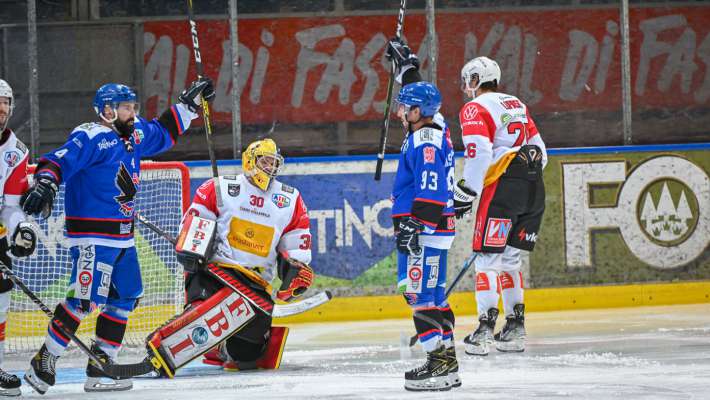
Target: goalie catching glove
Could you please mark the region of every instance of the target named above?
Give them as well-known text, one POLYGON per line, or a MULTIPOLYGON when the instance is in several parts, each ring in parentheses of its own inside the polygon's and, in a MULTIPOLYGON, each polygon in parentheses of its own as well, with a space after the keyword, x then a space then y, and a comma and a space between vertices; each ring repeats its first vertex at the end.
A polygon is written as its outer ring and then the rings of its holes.
POLYGON ((473 203, 478 194, 474 191, 465 186, 465 181, 462 179, 456 183, 454 190, 454 207, 455 217, 458 219, 471 212, 473 203))
POLYGON ((281 288, 277 291, 277 298, 282 301, 289 302, 294 300, 299 297, 313 284, 314 272, 310 266, 289 257, 285 254, 279 253, 277 271, 278 275, 282 282, 281 288))

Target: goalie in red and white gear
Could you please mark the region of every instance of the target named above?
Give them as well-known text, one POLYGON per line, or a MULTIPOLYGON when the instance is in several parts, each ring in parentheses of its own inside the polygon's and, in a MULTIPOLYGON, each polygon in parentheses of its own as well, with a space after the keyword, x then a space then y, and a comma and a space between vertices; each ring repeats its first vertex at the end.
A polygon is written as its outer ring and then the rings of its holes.
POLYGON ((278 299, 288 302, 301 296, 313 283, 314 273, 308 264, 311 260, 311 239, 309 219, 304 201, 298 190, 275 179, 284 163, 274 140, 264 139, 250 144, 243 154, 243 175, 218 177, 218 186, 212 178, 199 187, 190 207, 184 216, 177 247, 178 259, 189 273, 186 278, 187 307, 182 314, 154 333, 148 342, 162 373, 169 376, 189 361, 206 353, 204 362, 231 369, 278 368, 288 329, 283 327, 272 327, 271 313, 274 306, 271 281, 277 274, 282 282, 275 295, 278 299))
MULTIPOLYGON (((36 245, 36 235, 30 224, 25 221, 25 215, 19 205, 20 197, 28 189, 27 172, 27 166, 29 153, 27 148, 7 126, 15 105, 15 101, 12 89, 6 81, 0 79, 0 155, 1 159, 0 164, 0 261, 8 267, 12 266, 10 254, 15 257, 25 257, 30 255, 34 252, 36 245)), ((11 280, 0 274, 0 366, 3 359, 7 315, 9 307, 11 290, 14 286, 11 280)), ((17 376, 7 373, 0 369, 0 395, 20 395, 20 381, 17 376)))
POLYGON ((526 105, 518 97, 498 92, 501 76, 500 68, 496 62, 486 57, 477 57, 465 64, 461 71, 462 89, 471 100, 462 107, 459 115, 465 149, 465 163, 463 177, 455 186, 454 207, 458 218, 471 211, 473 199, 480 195, 473 236, 473 251, 479 253, 475 261, 476 275, 476 299, 480 324, 476 331, 465 338, 466 353, 485 356, 494 340, 493 330, 498 313, 499 292, 502 296, 506 324, 496 337, 496 348, 500 351, 523 351, 525 336, 524 319, 523 280, 521 270, 521 251, 532 251, 536 242, 545 206, 545 194, 542 171, 547 161, 546 147, 526 105))

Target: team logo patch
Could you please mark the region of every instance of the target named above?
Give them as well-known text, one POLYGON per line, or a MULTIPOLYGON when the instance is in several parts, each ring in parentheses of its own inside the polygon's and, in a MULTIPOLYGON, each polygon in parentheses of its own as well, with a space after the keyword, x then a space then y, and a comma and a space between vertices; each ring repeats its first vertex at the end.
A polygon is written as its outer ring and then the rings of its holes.
POLYGON ((204 327, 200 326, 199 326, 192 330, 191 336, 193 341, 193 342, 199 345, 201 345, 205 343, 209 340, 209 335, 207 331, 204 327))
POLYGON ((9 151, 4 154, 4 160, 8 167, 12 168, 17 165, 21 158, 21 156, 19 152, 12 150, 13 151, 9 151))
POLYGON ((290 199, 287 197, 283 195, 279 194, 273 194, 271 198, 272 201, 277 207, 282 208, 288 207, 290 204, 290 199))
POLYGON ((79 280, 80 286, 80 291, 83 296, 86 296, 90 287, 92 280, 93 280, 91 272, 84 270, 79 275, 78 282, 79 280))
POLYGON ((121 194, 114 196, 115 201, 119 204, 119 210, 124 216, 128 217, 132 216, 135 205, 134 199, 137 192, 136 181, 139 176, 132 177, 124 163, 121 162, 115 178, 115 185, 121 194))
POLYGON ((512 227, 512 223, 510 219, 494 218, 489 218, 486 230, 484 245, 491 247, 503 247, 506 245, 508 236, 512 227))
POLYGON ((435 151, 434 147, 428 146, 423 149, 424 151, 424 162, 433 164, 435 161, 435 151))
POLYGON ((240 193, 240 185, 238 184, 228 184, 228 194, 232 197, 237 197, 240 193))
POLYGON ((464 110, 463 111, 463 115, 466 120, 471 120, 477 117, 478 111, 477 107, 473 104, 468 104, 464 110))
POLYGON ((133 137, 135 145, 136 144, 140 144, 144 137, 144 132, 140 129, 135 129, 133 133, 133 137))

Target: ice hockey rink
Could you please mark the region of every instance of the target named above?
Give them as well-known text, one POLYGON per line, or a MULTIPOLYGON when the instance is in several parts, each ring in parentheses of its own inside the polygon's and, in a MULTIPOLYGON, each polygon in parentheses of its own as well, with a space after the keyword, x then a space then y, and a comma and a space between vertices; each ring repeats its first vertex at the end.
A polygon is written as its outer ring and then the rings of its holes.
MULTIPOLYGON (((280 370, 225 373, 218 368, 204 365, 197 361, 180 371, 175 379, 136 378, 133 391, 104 393, 84 393, 83 388, 85 359, 76 351, 58 361, 58 383, 42 397, 23 384, 23 396, 28 398, 100 400, 113 399, 150 400, 201 399, 401 399, 408 398, 469 399, 710 399, 710 304, 625 308, 598 310, 529 313, 526 321, 529 338, 527 352, 514 354, 493 352, 489 356, 475 358, 464 354, 461 340, 473 327, 472 316, 458 318, 456 334, 463 387, 446 392, 430 393, 406 392, 403 388, 403 372, 421 363, 424 354, 418 349, 411 351, 399 343, 414 331, 410 320, 390 320, 293 325, 280 370)), ((16 374, 24 369, 28 361, 12 354, 4 365, 16 374)))

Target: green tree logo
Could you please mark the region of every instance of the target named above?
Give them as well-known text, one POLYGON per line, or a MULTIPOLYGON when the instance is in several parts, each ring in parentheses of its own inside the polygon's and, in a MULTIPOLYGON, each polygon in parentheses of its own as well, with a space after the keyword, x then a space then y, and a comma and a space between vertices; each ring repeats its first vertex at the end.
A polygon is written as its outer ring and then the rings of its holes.
POLYGON ((644 232, 652 241, 664 246, 675 246, 685 241, 693 233, 699 217, 697 198, 691 189, 682 182, 674 179, 662 179, 652 183, 640 193, 637 209, 638 221, 644 232))

